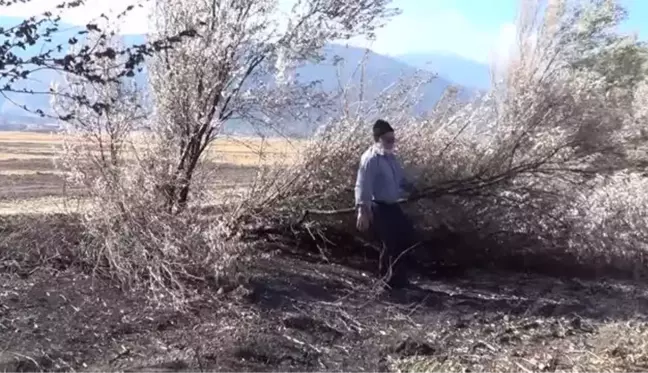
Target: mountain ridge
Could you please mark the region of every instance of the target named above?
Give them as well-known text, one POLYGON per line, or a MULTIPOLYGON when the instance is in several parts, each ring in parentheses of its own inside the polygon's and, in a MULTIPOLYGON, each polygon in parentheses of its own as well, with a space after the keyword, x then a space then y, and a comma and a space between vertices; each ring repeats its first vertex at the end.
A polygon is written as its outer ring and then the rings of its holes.
POLYGON ((489 65, 468 59, 449 53, 409 53, 407 54, 397 55, 393 57, 410 65, 418 68, 433 72, 438 72, 440 76, 455 83, 463 86, 472 87, 479 90, 486 90, 492 85, 489 65))
MULTIPOLYGON (((429 77, 432 75, 430 71, 390 56, 382 55, 366 49, 338 44, 327 44, 323 50, 324 60, 319 63, 306 63, 296 69, 297 76, 303 81, 321 81, 323 90, 328 92, 337 89, 338 77, 352 85, 359 85, 361 77, 353 73, 357 66, 364 60, 364 69, 366 97, 370 99, 403 77, 418 74, 429 77), (341 69, 333 63, 339 57, 345 61, 341 69)), ((0 129, 18 130, 47 125, 50 120, 30 115, 6 99, 0 98, 0 129)), ((442 74, 422 87, 422 96, 419 104, 415 109, 416 114, 422 114, 434 106, 436 102, 447 88, 456 84, 442 74)), ((52 71, 42 71, 31 76, 29 80, 21 83, 30 89, 43 91, 48 89, 51 82, 59 83, 63 81, 63 76, 52 71)), ((10 98, 20 105, 24 105, 33 110, 37 109, 46 110, 50 108, 48 95, 39 95, 17 94, 10 98)), ((61 31, 53 36, 52 45, 60 44, 67 45, 67 40, 84 28, 61 24, 61 31)), ((123 45, 143 44, 146 40, 146 35, 140 34, 121 35, 123 45)), ((305 135, 315 130, 306 124, 300 124, 294 135, 305 135)), ((0 27, 18 23, 23 20, 0 17, 0 27)), ((236 123, 233 132, 248 132, 252 129, 236 123)), ((135 79, 139 82, 146 81, 146 76, 144 72, 138 74, 135 79)), ((469 95, 475 90, 471 87, 467 87, 464 94, 469 95)), ((42 44, 37 44, 32 50, 42 47, 42 44)), ((22 53, 28 55, 32 52, 28 50, 22 53)))

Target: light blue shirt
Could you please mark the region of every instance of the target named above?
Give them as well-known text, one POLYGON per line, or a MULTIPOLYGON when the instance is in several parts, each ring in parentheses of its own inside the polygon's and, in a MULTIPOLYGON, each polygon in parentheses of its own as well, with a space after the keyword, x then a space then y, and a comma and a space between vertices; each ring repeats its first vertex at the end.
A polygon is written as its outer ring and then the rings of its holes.
POLYGON ((356 205, 364 204, 369 205, 372 200, 388 203, 392 203, 396 202, 403 197, 403 191, 412 191, 412 185, 407 179, 403 169, 400 163, 394 154, 383 152, 379 147, 374 145, 362 154, 357 174, 355 189, 355 199, 356 205))

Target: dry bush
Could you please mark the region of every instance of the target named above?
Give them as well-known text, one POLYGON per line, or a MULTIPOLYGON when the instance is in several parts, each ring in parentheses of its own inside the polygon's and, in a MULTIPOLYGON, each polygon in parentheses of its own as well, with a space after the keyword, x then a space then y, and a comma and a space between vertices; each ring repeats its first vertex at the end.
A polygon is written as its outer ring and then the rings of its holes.
POLYGON ((248 207, 255 209, 267 209, 272 210, 278 207, 298 211, 308 208, 332 209, 347 206, 351 200, 356 171, 355 161, 367 145, 367 118, 379 118, 385 112, 394 114, 388 118, 396 123, 413 122, 410 112, 417 103, 421 88, 432 80, 426 73, 422 76, 403 77, 400 81, 377 94, 369 100, 364 100, 363 86, 355 90, 359 98, 358 102, 350 97, 348 85, 341 87, 336 97, 340 99, 338 115, 328 119, 319 127, 306 146, 300 148, 293 164, 268 166, 258 175, 257 186, 251 193, 248 207))
POLYGON ((307 119, 313 110, 326 105, 326 97, 317 88, 317 82, 305 82, 284 74, 286 69, 321 58, 321 49, 327 42, 369 34, 394 12, 389 6, 390 0, 352 1, 344 0, 298 1, 286 12, 282 11, 280 2, 276 0, 242 0, 224 3, 213 0, 166 0, 155 3, 155 33, 164 38, 188 27, 197 31, 197 37, 172 49, 165 50, 150 60, 151 85, 154 95, 156 118, 151 125, 152 131, 159 134, 165 148, 177 155, 171 158, 169 177, 164 186, 167 207, 171 210, 182 210, 190 198, 195 170, 209 145, 222 133, 225 122, 242 122, 271 129, 279 123, 307 119))
POLYGON ((603 263, 611 263, 614 267, 630 270, 633 276, 641 276, 645 275, 648 234, 646 227, 648 202, 645 191, 648 184, 648 180, 643 174, 623 172, 608 178, 598 177, 596 187, 592 189, 590 193, 574 193, 573 205, 577 206, 581 209, 567 218, 571 228, 568 244, 570 248, 574 248, 585 258, 596 256, 600 257, 603 263))
MULTIPOLYGON (((125 287, 146 287, 160 301, 170 304, 180 304, 196 289, 190 285, 208 284, 223 277, 237 252, 219 240, 219 225, 214 222, 208 223, 191 209, 180 215, 172 213, 160 197, 167 182, 168 170, 174 159, 157 134, 141 130, 149 119, 150 114, 143 106, 144 99, 140 90, 130 79, 123 79, 119 82, 97 85, 68 75, 67 85, 59 90, 65 93, 55 96, 55 108, 62 114, 72 113, 65 124, 66 136, 59 167, 66 172, 67 183, 83 188, 87 207, 80 218, 82 227, 76 251, 77 256, 101 273, 118 281, 125 287), (80 95, 112 104, 99 111, 66 98, 80 95)), ((200 189, 195 194, 204 201, 207 190, 198 177, 194 184, 200 189)), ((102 74, 111 77, 118 62, 105 64, 102 74)), ((108 39, 97 42, 98 48, 111 48, 117 41, 108 39)))
MULTIPOLYGON (((247 0, 224 3, 210 0, 191 1, 167 0, 157 2, 155 8, 155 33, 163 40, 188 28, 194 31, 195 37, 181 41, 153 56, 149 61, 151 97, 145 97, 129 78, 118 74, 121 61, 106 61, 101 74, 109 84, 97 85, 70 75, 67 86, 57 92, 56 103, 68 130, 62 166, 67 172, 70 183, 83 186, 90 198, 91 206, 83 218, 83 225, 90 239, 83 244, 83 257, 96 264, 97 268, 128 286, 144 286, 181 302, 192 290, 187 284, 218 278, 234 263, 238 246, 225 242, 223 225, 218 220, 228 221, 227 215, 205 219, 200 212, 210 200, 208 180, 205 161, 206 149, 222 132, 225 120, 244 120, 257 124, 267 124, 290 116, 303 117, 302 109, 309 104, 317 104, 313 84, 282 76, 283 65, 293 65, 318 58, 321 47, 328 41, 371 33, 381 20, 393 13, 388 0, 351 2, 338 0, 296 3, 284 24, 276 23, 280 8, 276 0, 247 0), (69 97, 81 97, 111 104, 99 107, 81 105, 69 97)), ((102 37, 92 46, 99 51, 115 50, 114 41, 102 37)))
MULTIPOLYGON (((385 92, 384 97, 392 105, 381 104, 352 115, 346 113, 323 130, 299 157, 301 161, 285 174, 269 178, 255 200, 260 202, 257 209, 281 210, 294 217, 309 209, 343 209, 352 206, 352 189, 359 156, 371 143, 369 127, 373 117, 380 116, 398 125, 399 151, 404 162, 426 197, 417 202, 414 211, 423 230, 432 231, 442 222, 463 234, 467 244, 462 259, 482 264, 520 265, 562 271, 577 261, 591 268, 613 267, 626 273, 643 262, 641 212, 645 204, 631 210, 621 206, 640 203, 642 177, 630 173, 642 165, 642 138, 640 129, 644 121, 640 111, 625 99, 631 95, 639 102, 644 69, 634 76, 617 77, 621 70, 615 68, 615 58, 634 58, 639 66, 646 66, 642 52, 628 57, 628 43, 633 51, 643 51, 642 46, 611 31, 621 18, 623 12, 611 1, 586 2, 562 2, 556 6, 529 5, 522 1, 517 49, 503 76, 491 92, 468 103, 445 97, 427 118, 406 118, 403 113, 415 105, 412 96, 404 103, 402 91, 385 92), (625 202, 612 201, 625 196, 625 202), (507 257, 518 258, 509 263, 507 257), (624 188, 624 193, 612 192, 624 188)), ((344 229, 354 229, 350 220, 337 219, 335 224, 344 229)))

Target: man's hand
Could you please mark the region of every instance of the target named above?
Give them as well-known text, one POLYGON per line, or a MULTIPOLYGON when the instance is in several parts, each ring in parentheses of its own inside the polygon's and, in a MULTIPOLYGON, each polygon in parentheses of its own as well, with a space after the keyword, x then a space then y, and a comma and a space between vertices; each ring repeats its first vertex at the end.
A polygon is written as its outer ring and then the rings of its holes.
POLYGON ((366 206, 360 205, 358 211, 356 226, 359 231, 363 232, 367 231, 373 219, 372 213, 370 208, 366 206))
POLYGON ((420 195, 420 191, 418 189, 415 185, 415 184, 406 179, 405 179, 401 182, 401 186, 403 190, 407 193, 407 198, 410 199, 416 198, 420 195))
POLYGON ((415 199, 420 197, 421 195, 421 193, 419 189, 412 185, 410 190, 409 193, 408 199, 415 199))

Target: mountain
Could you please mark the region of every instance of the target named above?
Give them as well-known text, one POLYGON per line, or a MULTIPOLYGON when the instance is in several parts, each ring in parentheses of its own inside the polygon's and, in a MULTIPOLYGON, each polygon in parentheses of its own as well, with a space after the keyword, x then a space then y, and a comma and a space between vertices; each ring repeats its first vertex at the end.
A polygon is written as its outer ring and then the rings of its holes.
MULTIPOLYGON (((307 63, 296 69, 296 78, 303 82, 321 81, 321 88, 328 92, 338 89, 338 76, 344 84, 359 85, 362 79, 359 73, 353 74, 365 57, 364 70, 364 98, 369 101, 403 77, 414 76, 415 74, 432 75, 416 67, 392 57, 382 55, 359 48, 345 46, 337 44, 329 44, 323 50, 324 60, 318 63, 307 63), (340 67, 335 65, 334 61, 339 58, 344 59, 344 64, 340 67)), ((19 105, 25 105, 31 109, 39 109, 47 111, 50 107, 50 96, 41 94, 11 94, 10 100, 0 97, 0 128, 26 129, 27 126, 43 126, 53 121, 28 114, 19 105)), ((431 109, 447 87, 451 85, 451 80, 439 77, 422 86, 420 103, 415 108, 415 114, 421 114, 431 109)), ((19 86, 36 91, 46 91, 51 83, 63 82, 63 76, 58 72, 43 70, 30 75, 28 80, 21 81, 19 86)), ((67 40, 76 35, 80 28, 62 25, 49 44, 37 44, 17 53, 23 56, 33 55, 43 47, 60 44, 67 45, 67 40)), ((311 124, 297 123, 290 126, 294 131, 293 135, 305 135, 313 131, 311 124)), ((253 127, 240 122, 232 122, 225 126, 233 132, 251 132, 253 127)), ((140 44, 146 40, 146 35, 127 35, 122 38, 125 45, 140 44)), ((0 27, 17 24, 22 20, 0 17, 0 27)), ((146 71, 135 76, 138 83, 146 83, 146 71)), ((466 90, 465 95, 471 94, 471 90, 466 90)))
MULTIPOLYGON (((422 80, 432 78, 432 74, 424 70, 410 65, 395 58, 379 54, 365 49, 337 44, 329 44, 324 49, 325 60, 318 64, 309 64, 297 70, 302 77, 321 79, 325 90, 332 90, 337 88, 339 83, 357 86, 363 83, 370 97, 381 92, 400 80, 417 77, 422 80), (334 65, 334 60, 339 57, 345 61, 339 70, 334 65), (364 83, 362 79, 359 66, 364 62, 364 83)), ((425 111, 433 105, 443 93, 446 88, 455 83, 442 77, 437 77, 422 87, 423 96, 421 100, 421 107, 416 111, 425 111)))
POLYGON ((423 53, 413 53, 395 56, 399 60, 412 66, 433 72, 444 78, 462 86, 483 90, 487 89, 491 86, 490 67, 485 64, 458 56, 449 54, 423 53))
MULTIPOLYGON (((34 71, 26 78, 12 84, 12 88, 17 90, 24 89, 38 92, 33 94, 19 93, 8 93, 4 96, 0 96, 0 130, 29 130, 40 127, 50 128, 55 125, 55 120, 50 118, 44 118, 31 112, 39 109, 51 114, 51 95, 45 94, 52 84, 64 82, 64 75, 60 72, 48 69, 34 71), (25 110, 22 106, 27 107, 30 111, 25 110)), ((64 49, 68 47, 68 39, 75 37, 81 41, 84 37, 77 34, 85 28, 61 24, 58 31, 53 34, 50 41, 40 41, 35 44, 22 49, 14 47, 9 51, 19 57, 27 58, 62 45, 64 49)), ((5 17, 0 16, 0 29, 14 27, 22 22, 23 18, 5 17)), ((141 35, 123 36, 124 43, 131 44, 139 44, 144 42, 145 37, 141 35)), ((6 83, 6 79, 0 78, 0 89, 2 84, 6 83)), ((55 53, 53 57, 60 57, 65 53, 55 53)), ((0 45, 7 39, 0 36, 0 45)), ((41 29, 52 25, 43 25, 41 29)))

